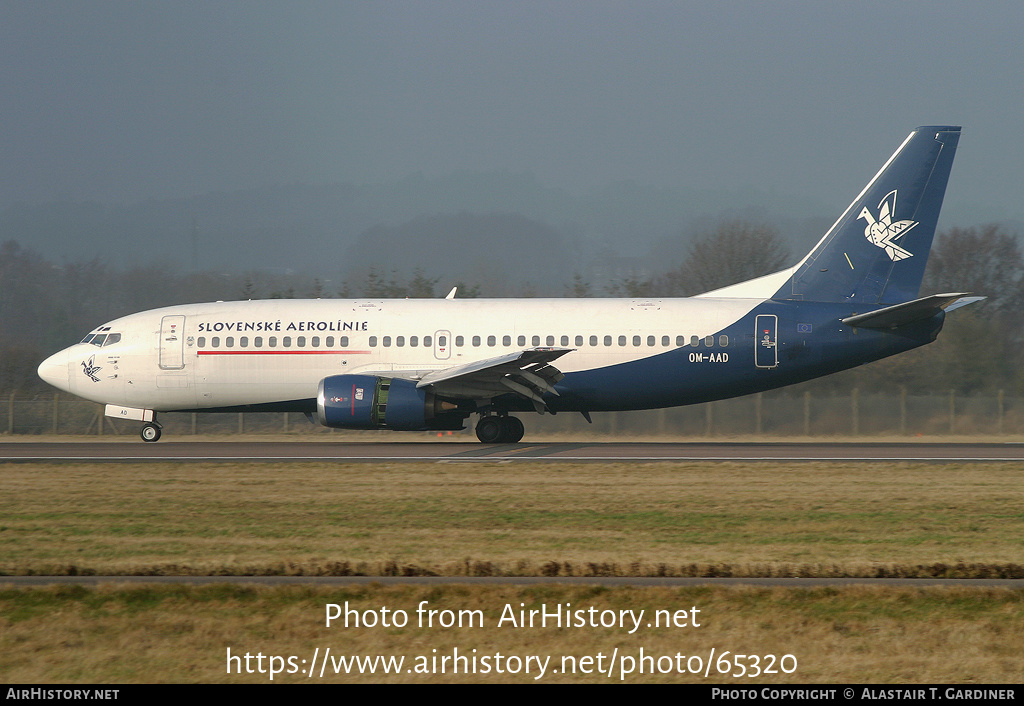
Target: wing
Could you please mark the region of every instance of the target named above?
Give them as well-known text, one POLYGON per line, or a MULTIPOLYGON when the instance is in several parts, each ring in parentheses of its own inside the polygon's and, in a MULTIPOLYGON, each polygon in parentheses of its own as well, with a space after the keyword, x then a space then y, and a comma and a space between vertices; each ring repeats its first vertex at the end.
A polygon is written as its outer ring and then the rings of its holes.
POLYGON ((417 384, 417 388, 431 387, 435 394, 445 397, 482 399, 510 393, 516 394, 531 400, 539 413, 547 408, 542 396, 545 392, 558 396, 553 386, 565 376, 549 363, 576 349, 558 348, 534 348, 431 372, 423 376, 417 384))

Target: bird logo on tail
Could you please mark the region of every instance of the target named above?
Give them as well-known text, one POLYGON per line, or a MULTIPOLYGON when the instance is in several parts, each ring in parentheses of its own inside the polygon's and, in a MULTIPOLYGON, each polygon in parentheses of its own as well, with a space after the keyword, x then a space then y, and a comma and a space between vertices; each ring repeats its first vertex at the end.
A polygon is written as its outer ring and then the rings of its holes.
POLYGON ((885 250, 892 261, 899 261, 913 256, 913 254, 900 246, 895 241, 903 236, 919 223, 911 220, 892 221, 897 198, 897 190, 893 190, 882 199, 878 206, 878 218, 876 219, 867 207, 863 208, 858 217, 865 219, 868 225, 865 229, 865 238, 874 245, 885 250))

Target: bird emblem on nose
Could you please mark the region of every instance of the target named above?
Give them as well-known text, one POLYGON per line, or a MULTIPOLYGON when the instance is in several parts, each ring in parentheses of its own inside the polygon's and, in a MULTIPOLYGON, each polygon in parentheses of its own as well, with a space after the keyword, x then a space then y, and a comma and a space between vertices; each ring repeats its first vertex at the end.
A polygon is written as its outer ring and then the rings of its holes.
POLYGON ((95 382, 99 382, 100 380, 96 375, 102 368, 102 367, 94 365, 94 356, 90 356, 89 361, 82 361, 81 364, 85 375, 95 382))

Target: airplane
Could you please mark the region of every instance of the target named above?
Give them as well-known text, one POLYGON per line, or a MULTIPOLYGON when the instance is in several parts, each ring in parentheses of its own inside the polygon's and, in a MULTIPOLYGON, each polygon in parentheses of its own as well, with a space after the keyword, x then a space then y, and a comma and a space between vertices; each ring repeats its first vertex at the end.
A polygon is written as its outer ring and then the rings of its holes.
POLYGON ((39 377, 59 389, 105 405, 106 416, 143 422, 141 439, 154 443, 162 435, 158 412, 301 412, 325 426, 339 429, 460 430, 474 413, 476 437, 483 443, 517 443, 525 435, 522 421, 512 413, 580 413, 590 422, 592 413, 680 406, 750 394, 816 378, 925 345, 937 338, 947 312, 983 299, 960 292, 918 296, 961 128, 954 126, 924 126, 913 131, 806 256, 786 270, 688 298, 550 299, 457 299, 455 289, 444 299, 231 301, 173 306, 129 315, 98 326, 81 341, 47 358, 38 368, 39 377))

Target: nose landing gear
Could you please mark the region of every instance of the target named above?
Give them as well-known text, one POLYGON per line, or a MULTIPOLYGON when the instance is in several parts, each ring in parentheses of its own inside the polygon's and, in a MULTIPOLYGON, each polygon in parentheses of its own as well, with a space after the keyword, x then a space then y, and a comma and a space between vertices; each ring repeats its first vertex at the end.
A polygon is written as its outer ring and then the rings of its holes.
POLYGON ((510 416, 497 416, 489 415, 481 417, 476 426, 476 434, 479 440, 484 443, 517 443, 524 437, 524 425, 520 419, 510 416))
POLYGON ((160 439, 162 431, 162 427, 154 421, 144 424, 140 432, 140 436, 144 442, 155 442, 160 439))

